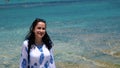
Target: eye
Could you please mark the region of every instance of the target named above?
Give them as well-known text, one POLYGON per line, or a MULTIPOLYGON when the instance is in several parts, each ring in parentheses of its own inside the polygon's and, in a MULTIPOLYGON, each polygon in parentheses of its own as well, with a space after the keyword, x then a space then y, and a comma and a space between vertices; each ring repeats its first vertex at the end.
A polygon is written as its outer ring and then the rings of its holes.
POLYGON ((41 27, 36 28, 39 29, 41 29, 41 27))
POLYGON ((45 28, 41 28, 44 30, 45 30, 45 28))
POLYGON ((45 28, 39 27, 36 29, 40 29, 45 30, 45 28))

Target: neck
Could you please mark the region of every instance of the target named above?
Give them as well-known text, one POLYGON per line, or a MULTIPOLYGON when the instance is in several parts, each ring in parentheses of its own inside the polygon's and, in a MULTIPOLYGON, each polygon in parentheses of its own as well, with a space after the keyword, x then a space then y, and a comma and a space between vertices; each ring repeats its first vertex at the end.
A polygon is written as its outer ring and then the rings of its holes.
POLYGON ((36 45, 40 45, 43 44, 42 39, 35 39, 35 43, 36 45))

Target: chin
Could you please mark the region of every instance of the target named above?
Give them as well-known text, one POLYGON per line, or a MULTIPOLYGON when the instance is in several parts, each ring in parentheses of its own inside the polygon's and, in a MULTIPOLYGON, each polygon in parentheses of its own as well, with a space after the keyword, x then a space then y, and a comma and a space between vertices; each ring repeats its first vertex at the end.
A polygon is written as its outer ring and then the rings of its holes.
POLYGON ((39 38, 43 38, 43 36, 38 36, 39 38))

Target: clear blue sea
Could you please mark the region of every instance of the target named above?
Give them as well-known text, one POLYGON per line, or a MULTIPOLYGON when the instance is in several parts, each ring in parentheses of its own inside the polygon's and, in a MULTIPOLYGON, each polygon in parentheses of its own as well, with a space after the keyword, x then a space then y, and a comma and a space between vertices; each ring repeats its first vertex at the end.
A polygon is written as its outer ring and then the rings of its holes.
MULTIPOLYGON (((120 0, 46 0, 42 1, 38 0, 1 0, 0 3, 0 68, 18 68, 21 49, 21 45, 24 39, 24 38, 28 31, 31 24, 35 18, 41 18, 46 20, 47 22, 47 30, 50 36, 54 43, 54 53, 55 61, 57 64, 61 63, 65 63, 83 65, 88 66, 88 68, 120 68, 120 0)), ((62 67, 58 66, 56 67, 60 68, 62 67)), ((83 66, 83 68, 87 68, 85 67, 83 66)), ((75 68, 79 68, 81 67, 77 67, 75 68)), ((67 68, 67 65, 66 67, 63 68, 67 68)))

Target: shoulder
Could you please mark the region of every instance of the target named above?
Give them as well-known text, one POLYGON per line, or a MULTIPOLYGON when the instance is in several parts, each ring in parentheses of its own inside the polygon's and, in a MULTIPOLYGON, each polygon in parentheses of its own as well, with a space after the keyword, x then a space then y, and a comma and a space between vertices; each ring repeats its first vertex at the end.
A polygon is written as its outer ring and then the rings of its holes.
POLYGON ((28 40, 24 40, 22 45, 25 47, 29 46, 28 45, 28 40))
POLYGON ((47 47, 45 43, 43 46, 49 50, 51 54, 54 50, 53 45, 50 49, 50 51, 47 47))

